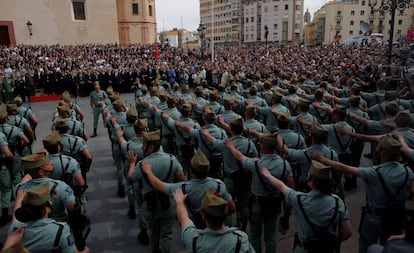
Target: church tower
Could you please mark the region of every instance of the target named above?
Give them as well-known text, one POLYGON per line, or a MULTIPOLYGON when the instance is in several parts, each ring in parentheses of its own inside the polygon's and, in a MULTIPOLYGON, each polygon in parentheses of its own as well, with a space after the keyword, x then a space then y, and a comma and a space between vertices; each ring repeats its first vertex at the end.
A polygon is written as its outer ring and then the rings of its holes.
POLYGON ((311 21, 311 15, 308 9, 307 9, 304 15, 304 23, 308 23, 308 25, 311 21))
POLYGON ((119 44, 151 44, 157 42, 157 29, 155 5, 155 0, 117 0, 118 29, 119 31, 119 44))

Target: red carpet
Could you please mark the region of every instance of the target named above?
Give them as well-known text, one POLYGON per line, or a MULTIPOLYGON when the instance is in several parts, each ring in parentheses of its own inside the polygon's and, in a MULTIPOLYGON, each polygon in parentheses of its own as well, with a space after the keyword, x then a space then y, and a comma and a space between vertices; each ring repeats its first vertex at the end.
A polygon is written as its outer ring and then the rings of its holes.
POLYGON ((32 96, 31 95, 30 100, 31 104, 33 102, 38 102, 53 101, 57 101, 61 99, 61 95, 40 95, 38 96, 32 96))

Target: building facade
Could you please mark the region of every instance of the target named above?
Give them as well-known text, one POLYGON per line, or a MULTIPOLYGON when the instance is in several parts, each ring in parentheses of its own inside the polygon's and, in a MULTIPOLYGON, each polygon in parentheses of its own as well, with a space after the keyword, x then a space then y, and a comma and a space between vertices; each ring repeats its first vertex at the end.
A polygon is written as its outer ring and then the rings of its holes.
POLYGON ((154 0, 58 0, 54 1, 44 0, 16 0, 10 1, 0 0, 0 45, 28 44, 35 45, 50 45, 55 44, 66 45, 96 43, 102 44, 113 43, 129 44, 134 43, 143 44, 156 42, 156 20, 154 0))
MULTIPOLYGON (((313 21, 306 25, 312 27, 309 29, 305 28, 305 33, 310 32, 314 34, 305 34, 305 39, 305 43, 310 45, 321 44, 328 44, 334 42, 338 42, 346 39, 350 39, 356 36, 360 36, 366 33, 380 33, 384 35, 383 42, 389 40, 390 28, 390 21, 391 17, 390 13, 377 11, 378 5, 373 10, 369 4, 370 0, 333 0, 321 7, 318 11, 314 13, 313 21)), ((409 29, 413 28, 414 8, 410 8, 400 12, 397 10, 395 16, 393 41, 396 41, 400 38, 405 38, 409 29)))

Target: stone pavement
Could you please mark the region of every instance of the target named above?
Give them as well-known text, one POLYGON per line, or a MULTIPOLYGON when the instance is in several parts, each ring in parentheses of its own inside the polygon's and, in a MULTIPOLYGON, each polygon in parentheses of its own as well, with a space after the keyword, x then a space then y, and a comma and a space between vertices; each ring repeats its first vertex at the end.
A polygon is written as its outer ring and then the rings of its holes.
MULTIPOLYGON (((137 235, 138 231, 137 222, 129 219, 126 214, 128 206, 127 200, 118 198, 116 194, 117 186, 115 178, 115 168, 112 160, 110 148, 110 142, 107 137, 106 129, 100 119, 98 127, 98 137, 88 139, 88 145, 94 157, 92 168, 88 175, 88 182, 89 188, 87 192, 88 200, 88 214, 92 223, 92 229, 87 241, 87 245, 91 248, 91 252, 113 253, 130 252, 150 252, 149 247, 141 245, 137 240, 137 235)), ((353 253, 357 252, 358 246, 358 227, 361 207, 364 203, 365 195, 363 184, 359 180, 358 189, 347 194, 347 201, 353 227, 353 236, 347 241, 342 244, 342 253, 353 253)), ((52 102, 46 102, 32 103, 31 106, 39 120, 39 125, 36 132, 37 136, 34 151, 39 152, 42 147, 42 138, 50 132, 51 115, 57 104, 57 100, 52 102)), ((278 243, 278 252, 283 253, 292 252, 293 237, 295 229, 294 221, 294 217, 291 217, 291 228, 286 235, 279 238, 278 243)), ((85 131, 90 134, 92 130, 92 112, 90 107, 88 98, 80 98, 76 100, 82 109, 85 115, 85 131)), ((174 230, 172 252, 186 252, 181 241, 178 223, 174 230)), ((132 94, 121 94, 128 106, 134 103, 132 94)), ((5 241, 8 226, 0 228, 0 241, 5 241)), ((370 162, 363 160, 364 166, 370 162)))

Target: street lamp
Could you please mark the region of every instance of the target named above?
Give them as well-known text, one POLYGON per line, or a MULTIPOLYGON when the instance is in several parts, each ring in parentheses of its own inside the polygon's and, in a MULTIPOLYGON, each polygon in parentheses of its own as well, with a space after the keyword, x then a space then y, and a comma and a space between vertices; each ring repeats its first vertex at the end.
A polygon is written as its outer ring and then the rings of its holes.
POLYGON ((388 44, 387 60, 387 64, 390 65, 392 62, 392 51, 393 43, 394 29, 395 17, 395 13, 398 9, 398 11, 403 12, 404 10, 414 6, 414 2, 410 0, 381 0, 381 2, 377 8, 378 1, 376 0, 370 0, 369 2, 372 12, 379 12, 383 13, 387 12, 391 14, 390 24, 390 28, 388 44))
POLYGON ((201 57, 204 61, 204 46, 205 38, 207 27, 205 24, 201 23, 200 23, 198 28, 197 29, 199 36, 199 37, 201 40, 201 57))
POLYGON ((27 21, 26 25, 29 32, 29 35, 32 36, 33 35, 32 30, 32 24, 30 20, 28 21, 27 21))
POLYGON ((268 27, 266 24, 264 28, 265 32, 265 38, 266 48, 267 46, 268 37, 269 33, 268 27))

